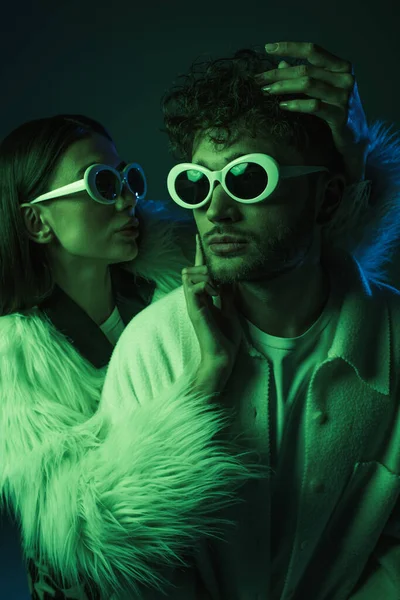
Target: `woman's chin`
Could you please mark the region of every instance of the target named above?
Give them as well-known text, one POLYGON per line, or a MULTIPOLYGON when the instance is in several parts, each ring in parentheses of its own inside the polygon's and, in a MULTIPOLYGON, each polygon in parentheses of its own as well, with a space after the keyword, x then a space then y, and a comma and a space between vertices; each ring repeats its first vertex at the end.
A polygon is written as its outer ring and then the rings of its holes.
POLYGON ((138 256, 139 252, 138 246, 135 243, 131 248, 126 250, 123 254, 128 257, 126 260, 132 260, 138 256))
POLYGON ((138 247, 135 245, 133 245, 129 248, 125 248, 124 251, 120 251, 116 253, 114 250, 112 257, 109 264, 116 264, 120 263, 129 262, 138 257, 139 251, 138 247))

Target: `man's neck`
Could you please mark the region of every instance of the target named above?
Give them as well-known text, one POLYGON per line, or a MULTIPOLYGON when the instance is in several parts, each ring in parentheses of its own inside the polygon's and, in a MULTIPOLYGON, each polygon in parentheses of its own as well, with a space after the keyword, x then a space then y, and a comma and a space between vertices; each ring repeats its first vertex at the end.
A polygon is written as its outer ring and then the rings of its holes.
POLYGON ((322 313, 329 296, 329 276, 319 264, 318 266, 304 266, 278 278, 265 282, 247 282, 239 284, 237 306, 244 317, 265 333, 278 337, 289 338, 301 336, 313 325, 322 313))

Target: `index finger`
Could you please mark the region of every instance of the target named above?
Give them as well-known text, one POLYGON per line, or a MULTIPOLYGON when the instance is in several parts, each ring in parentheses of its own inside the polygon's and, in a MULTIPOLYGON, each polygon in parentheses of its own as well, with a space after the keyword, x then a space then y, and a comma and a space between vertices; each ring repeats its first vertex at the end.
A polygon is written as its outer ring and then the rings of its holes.
MULTIPOLYGON (((279 56, 290 56, 296 58, 300 58, 307 59, 312 65, 328 69, 334 72, 352 72, 352 66, 350 62, 344 60, 329 52, 317 44, 306 42, 288 42, 278 42, 278 48, 273 53, 279 56)), ((265 51, 269 52, 267 47, 265 51)))
POLYGON ((200 244, 199 236, 200 235, 196 234, 196 248, 195 261, 195 265, 193 266, 201 266, 205 264, 204 262, 204 258, 202 250, 200 244))

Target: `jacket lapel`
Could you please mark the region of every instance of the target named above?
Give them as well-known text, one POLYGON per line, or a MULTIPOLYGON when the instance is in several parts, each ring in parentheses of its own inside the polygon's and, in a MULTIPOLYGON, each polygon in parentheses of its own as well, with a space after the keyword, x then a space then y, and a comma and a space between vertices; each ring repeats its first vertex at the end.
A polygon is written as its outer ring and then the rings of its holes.
MULTIPOLYGON (((42 303, 40 309, 60 332, 65 335, 79 353, 98 369, 102 368, 108 364, 114 348, 99 326, 89 317, 87 313, 66 294, 57 284, 51 296, 42 303)), ((150 303, 155 287, 154 283, 140 277, 135 277, 130 273, 120 268, 113 267, 111 271, 112 284, 114 296, 121 318, 125 326, 129 323, 131 319, 150 303)))
POLYGON ((390 393, 390 373, 392 356, 389 309, 364 278, 362 271, 354 258, 336 256, 336 270, 347 290, 341 309, 340 316, 334 339, 327 358, 313 374, 308 390, 306 402, 303 434, 305 453, 303 467, 298 521, 285 590, 283 598, 290 597, 290 591, 296 588, 310 557, 316 551, 312 541, 319 541, 329 521, 358 462, 371 460, 374 456, 375 446, 370 441, 381 442, 380 434, 394 400, 390 393))

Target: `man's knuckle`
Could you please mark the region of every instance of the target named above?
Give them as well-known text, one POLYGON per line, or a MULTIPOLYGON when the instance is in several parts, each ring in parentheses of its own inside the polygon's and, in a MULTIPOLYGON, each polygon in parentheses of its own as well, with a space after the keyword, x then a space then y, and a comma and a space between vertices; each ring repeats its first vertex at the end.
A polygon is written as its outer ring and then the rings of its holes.
POLYGON ((347 89, 352 90, 355 84, 355 78, 351 73, 347 73, 345 74, 344 75, 344 85, 345 85, 347 89))
POLYGON ((340 109, 337 118, 337 122, 340 127, 344 127, 347 125, 348 119, 348 112, 346 108, 345 107, 341 107, 341 111, 340 109))
POLYGON ((342 105, 346 107, 348 107, 350 102, 351 94, 352 93, 348 91, 344 91, 346 92, 343 92, 343 98, 342 105))
POLYGON ((273 80, 273 79, 277 79, 279 75, 279 70, 275 69, 273 69, 265 71, 265 74, 267 78, 273 80))
POLYGON ((308 65, 300 65, 298 68, 298 72, 299 76, 303 77, 307 77, 310 73, 308 65))
POLYGON ((346 72, 350 74, 352 74, 353 69, 353 65, 352 65, 351 61, 344 60, 346 72))

